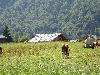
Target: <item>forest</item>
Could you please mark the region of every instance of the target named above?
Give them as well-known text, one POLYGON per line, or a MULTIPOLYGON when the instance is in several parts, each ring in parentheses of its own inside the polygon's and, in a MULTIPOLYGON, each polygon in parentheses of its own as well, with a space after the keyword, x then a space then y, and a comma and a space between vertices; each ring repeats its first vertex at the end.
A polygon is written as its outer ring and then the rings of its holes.
POLYGON ((2 34, 3 29, 6 24, 9 28, 10 30, 10 32, 14 40, 20 40, 26 38, 30 38, 34 36, 34 34, 39 33, 53 33, 57 32, 65 34, 69 39, 76 39, 81 37, 84 35, 89 34, 93 34, 99 36, 100 36, 100 1, 98 0, 0 0, 0 34, 2 34))

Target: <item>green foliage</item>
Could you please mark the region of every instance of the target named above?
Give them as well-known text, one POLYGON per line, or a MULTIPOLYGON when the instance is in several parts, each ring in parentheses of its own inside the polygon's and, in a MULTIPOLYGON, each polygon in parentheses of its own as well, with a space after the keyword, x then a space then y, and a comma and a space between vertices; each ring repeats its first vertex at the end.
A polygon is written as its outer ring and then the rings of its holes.
POLYGON ((27 44, 22 43, 18 43, 2 44, 0 45, 3 49, 3 53, 4 54, 0 55, 0 75, 9 75, 7 74, 16 75, 49 75, 83 75, 81 74, 89 75, 93 74, 94 75, 99 75, 100 73, 100 49, 99 47, 94 49, 89 49, 85 48, 84 50, 83 45, 85 45, 81 42, 74 43, 66 42, 44 42, 46 43, 40 42, 42 43, 25 43, 27 44), (62 58, 61 47, 64 43, 68 43, 70 48, 70 54, 69 58, 62 58))
POLYGON ((3 35, 8 38, 5 40, 8 42, 12 42, 13 40, 10 34, 10 30, 9 30, 8 26, 5 26, 4 30, 3 28, 3 35))
POLYGON ((23 36, 20 40, 20 42, 26 42, 30 39, 26 36, 23 36))
MULTIPOLYGON (((21 38, 24 33, 26 35, 27 33, 31 35, 35 34, 36 33, 48 33, 61 32, 65 33, 65 35, 71 39, 74 39, 82 37, 85 34, 95 34, 100 36, 100 29, 97 28, 100 28, 100 13, 99 15, 100 9, 99 11, 100 4, 99 0, 26 0, 28 1, 22 0, 17 0, 13 2, 12 0, 8 2, 6 1, 8 0, 2 0, 3 3, 0 4, 8 3, 6 4, 9 6, 5 8, 2 7, 3 5, 1 6, 0 10, 1 10, 0 17, 0 23, 1 27, 0 28, 2 28, 3 25, 10 25, 11 32, 13 36, 16 34, 21 38), (9 5, 8 4, 11 4, 11 6, 9 5)), ((1 32, 1 29, 0 30, 1 32)))
POLYGON ((3 35, 7 37, 10 35, 9 31, 10 31, 8 27, 9 26, 5 26, 5 28, 3 30, 3 35))

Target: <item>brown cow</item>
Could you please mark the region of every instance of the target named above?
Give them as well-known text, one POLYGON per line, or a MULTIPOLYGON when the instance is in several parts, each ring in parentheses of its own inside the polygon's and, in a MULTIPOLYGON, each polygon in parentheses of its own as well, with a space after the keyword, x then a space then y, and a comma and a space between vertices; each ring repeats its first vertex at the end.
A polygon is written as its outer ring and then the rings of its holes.
POLYGON ((64 55, 69 56, 69 52, 70 50, 68 44, 64 44, 62 47, 62 53, 63 57, 64 55))
POLYGON ((99 47, 100 46, 100 42, 94 42, 95 46, 95 47, 99 47))
POLYGON ((3 53, 2 48, 1 46, 0 48, 0 54, 2 54, 3 53))
POLYGON ((96 46, 100 46, 100 42, 96 42, 96 46))

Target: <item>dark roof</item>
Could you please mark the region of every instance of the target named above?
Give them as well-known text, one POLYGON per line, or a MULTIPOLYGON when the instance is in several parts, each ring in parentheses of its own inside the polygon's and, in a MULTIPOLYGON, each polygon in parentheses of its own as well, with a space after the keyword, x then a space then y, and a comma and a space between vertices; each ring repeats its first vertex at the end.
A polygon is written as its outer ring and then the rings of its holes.
POLYGON ((60 35, 62 34, 60 33, 55 33, 53 34, 36 34, 34 38, 31 39, 27 42, 33 42, 46 41, 52 41, 60 35))
POLYGON ((87 38, 92 36, 93 38, 97 40, 98 39, 100 39, 100 37, 95 35, 89 34, 85 35, 82 39, 85 39, 83 40, 87 39, 87 38))

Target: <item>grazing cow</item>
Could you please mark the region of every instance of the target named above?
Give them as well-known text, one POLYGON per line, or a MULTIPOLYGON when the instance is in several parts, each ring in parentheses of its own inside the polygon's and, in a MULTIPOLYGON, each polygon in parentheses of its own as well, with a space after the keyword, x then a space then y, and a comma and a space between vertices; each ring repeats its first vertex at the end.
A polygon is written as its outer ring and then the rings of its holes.
POLYGON ((2 51, 2 47, 0 47, 0 54, 4 53, 2 51))
POLYGON ((100 46, 100 42, 96 42, 96 46, 100 46))
POLYGON ((62 55, 64 55, 69 56, 69 52, 70 50, 68 44, 64 44, 62 47, 62 55))
POLYGON ((100 46, 100 42, 94 42, 95 47, 96 47, 100 46))
POLYGON ((90 48, 94 49, 96 46, 96 44, 94 43, 90 45, 89 45, 84 44, 86 45, 82 47, 86 48, 90 48))
POLYGON ((95 45, 94 43, 94 39, 93 36, 89 36, 84 42, 85 42, 85 44, 84 48, 90 48, 94 49, 95 45))
POLYGON ((96 47, 100 46, 100 42, 93 42, 92 49, 96 48, 96 47))

